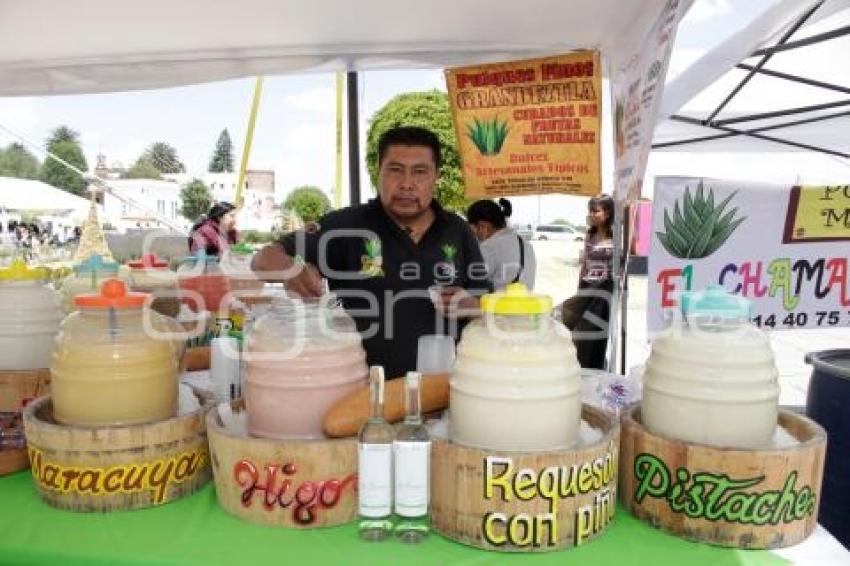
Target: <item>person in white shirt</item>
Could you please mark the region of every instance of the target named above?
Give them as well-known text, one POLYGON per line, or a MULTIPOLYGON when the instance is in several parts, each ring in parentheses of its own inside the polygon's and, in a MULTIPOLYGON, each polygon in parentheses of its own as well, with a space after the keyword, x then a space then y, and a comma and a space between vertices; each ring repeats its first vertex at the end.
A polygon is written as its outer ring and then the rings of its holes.
POLYGON ((533 288, 535 280, 536 266, 534 251, 529 242, 519 236, 514 229, 507 226, 507 219, 511 216, 512 208, 510 201, 502 198, 497 203, 491 200, 480 200, 473 203, 467 210, 467 218, 478 240, 487 269, 488 279, 493 283, 495 290, 503 290, 509 283, 521 282, 529 289, 533 288))

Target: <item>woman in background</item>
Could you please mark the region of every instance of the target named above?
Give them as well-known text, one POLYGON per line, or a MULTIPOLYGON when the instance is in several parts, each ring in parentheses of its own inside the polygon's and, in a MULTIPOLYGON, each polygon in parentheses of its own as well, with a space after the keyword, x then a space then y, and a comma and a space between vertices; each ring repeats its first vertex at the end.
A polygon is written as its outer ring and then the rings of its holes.
POLYGON ((608 324, 610 317, 610 301, 613 290, 612 263, 614 248, 613 236, 614 202, 610 195, 601 195, 590 200, 588 204, 588 228, 581 260, 581 268, 579 278, 579 312, 572 313, 577 323, 571 328, 580 366, 586 368, 605 369, 608 338, 608 324), (594 314, 594 320, 589 320, 584 314, 594 314), (602 336, 588 337, 582 334, 603 334, 602 336))
POLYGON ((478 200, 470 206, 466 216, 478 240, 486 266, 488 278, 493 284, 496 291, 504 289, 508 283, 519 282, 524 283, 529 290, 535 285, 536 261, 533 248, 512 229, 507 226, 507 219, 512 215, 512 207, 509 201, 503 198, 496 203, 491 200, 478 200))
POLYGON ((201 218, 192 228, 189 243, 190 252, 194 254, 203 249, 207 255, 221 256, 222 252, 237 242, 236 219, 236 208, 228 202, 220 202, 214 204, 206 216, 201 218))

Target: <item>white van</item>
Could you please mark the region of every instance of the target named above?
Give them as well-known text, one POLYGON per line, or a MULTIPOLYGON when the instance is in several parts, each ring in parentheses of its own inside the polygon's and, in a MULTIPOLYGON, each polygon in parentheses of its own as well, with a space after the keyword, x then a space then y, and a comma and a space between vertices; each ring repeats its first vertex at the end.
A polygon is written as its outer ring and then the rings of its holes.
POLYGON ((549 224, 551 225, 538 225, 534 232, 533 239, 538 240, 578 241, 582 241, 584 235, 576 231, 568 225, 549 224))

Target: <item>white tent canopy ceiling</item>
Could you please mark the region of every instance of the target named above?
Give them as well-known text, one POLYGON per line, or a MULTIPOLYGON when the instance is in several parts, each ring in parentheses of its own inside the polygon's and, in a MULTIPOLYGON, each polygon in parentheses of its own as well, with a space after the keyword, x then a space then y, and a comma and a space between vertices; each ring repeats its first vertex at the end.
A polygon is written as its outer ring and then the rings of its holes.
POLYGON ((777 4, 736 35, 705 55, 667 85, 660 117, 670 116, 655 131, 653 146, 654 151, 693 152, 814 152, 843 159, 850 158, 850 63, 850 0, 795 1, 792 6, 783 6, 787 1, 777 4))
POLYGON ((152 0, 142 3, 119 0, 91 0, 76 2, 0 0, 0 96, 90 93, 169 87, 255 75, 316 71, 363 70, 393 68, 439 67, 549 55, 579 48, 599 48, 615 65, 631 55, 668 0, 535 0, 519 4, 502 0, 431 0, 417 3, 382 0, 343 2, 336 0, 244 0, 238 3, 227 0, 152 0))
POLYGON ((48 214, 60 215, 69 214, 78 219, 84 219, 90 207, 90 201, 81 197, 39 181, 5 177, 0 177, 0 192, 3 196, 0 205, 0 209, 6 212, 48 214))

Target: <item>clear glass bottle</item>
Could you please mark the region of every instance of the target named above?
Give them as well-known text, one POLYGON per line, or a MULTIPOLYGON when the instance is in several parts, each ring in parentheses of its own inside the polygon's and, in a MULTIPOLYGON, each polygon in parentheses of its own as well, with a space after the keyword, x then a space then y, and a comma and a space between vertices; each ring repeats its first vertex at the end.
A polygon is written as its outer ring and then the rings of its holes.
POLYGON ((392 463, 392 454, 395 432, 392 426, 384 419, 384 369, 380 366, 371 366, 369 372, 370 398, 370 417, 360 430, 358 440, 358 499, 359 533, 362 539, 372 541, 385 540, 392 532, 392 490, 393 486, 392 463))
POLYGON ((393 445, 394 467, 394 507, 396 518, 395 532, 402 542, 417 543, 427 537, 430 527, 430 464, 431 442, 420 413, 420 395, 421 373, 409 371, 405 377, 405 417, 403 423, 398 427, 393 445))

